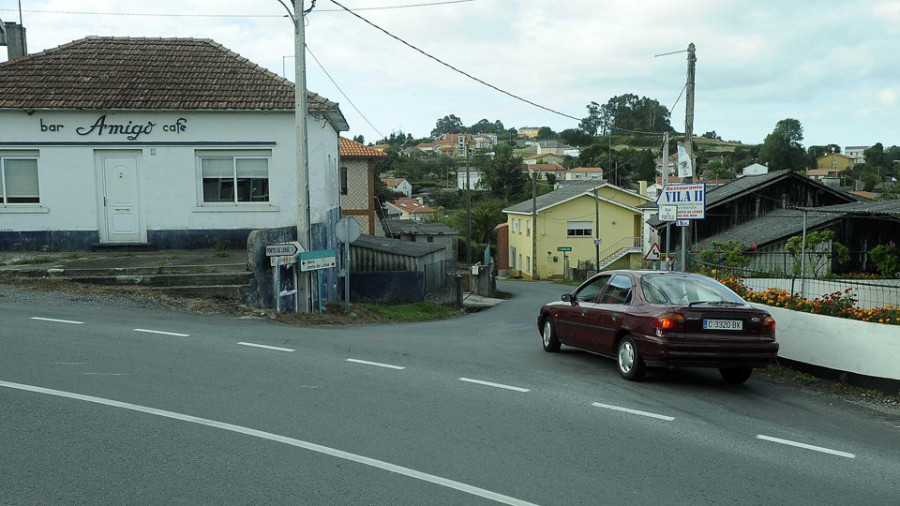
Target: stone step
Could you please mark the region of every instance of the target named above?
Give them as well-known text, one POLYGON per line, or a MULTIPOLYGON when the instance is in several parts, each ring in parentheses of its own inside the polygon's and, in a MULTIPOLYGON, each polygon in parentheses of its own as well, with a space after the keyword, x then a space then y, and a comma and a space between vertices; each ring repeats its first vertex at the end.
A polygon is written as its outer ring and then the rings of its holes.
POLYGON ((63 277, 70 278, 75 277, 98 276, 145 275, 174 274, 207 274, 224 273, 247 272, 247 263, 231 263, 229 264, 201 265, 183 265, 161 266, 103 268, 104 267, 80 268, 51 268, 47 269, 47 274, 54 277, 63 277))
POLYGON ((138 285, 158 287, 203 286, 234 285, 244 285, 249 286, 252 276, 250 272, 242 272, 206 273, 182 274, 119 274, 99 276, 95 275, 73 276, 64 276, 72 281, 89 284, 108 285, 138 285))

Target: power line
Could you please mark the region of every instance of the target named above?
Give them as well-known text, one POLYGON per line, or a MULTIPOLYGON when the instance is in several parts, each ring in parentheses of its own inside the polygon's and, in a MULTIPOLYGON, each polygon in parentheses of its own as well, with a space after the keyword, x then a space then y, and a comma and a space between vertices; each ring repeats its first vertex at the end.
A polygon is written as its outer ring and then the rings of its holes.
POLYGON ((324 67, 312 51, 307 43, 306 50, 315 61, 324 73, 341 94, 354 109, 375 132, 379 134, 382 138, 386 138, 367 118, 355 105, 349 97, 344 92, 341 88, 324 67))
POLYGON ((334 0, 329 0, 333 3, 352 15, 357 18, 417 52, 462 75, 481 84, 510 97, 546 111, 577 121, 581 121, 581 119, 541 105, 502 89, 472 75, 416 47, 368 20, 334 0))
MULTIPOLYGON (((189 17, 212 18, 280 18, 289 17, 286 15, 268 14, 200 14, 132 12, 99 12, 32 9, 22 9, 23 12, 46 14, 89 15, 124 16, 163 17, 189 17)), ((446 0, 437 2, 411 4, 387 6, 364 7, 353 9, 357 11, 378 10, 388 10, 412 8, 437 6, 451 4, 472 2, 476 0, 446 0)), ((342 12, 347 9, 316 9, 316 12, 342 12)), ((10 8, 2 8, 0 11, 18 11, 18 9, 10 8)), ((315 5, 315 0, 312 7, 307 10, 311 10, 315 5)))

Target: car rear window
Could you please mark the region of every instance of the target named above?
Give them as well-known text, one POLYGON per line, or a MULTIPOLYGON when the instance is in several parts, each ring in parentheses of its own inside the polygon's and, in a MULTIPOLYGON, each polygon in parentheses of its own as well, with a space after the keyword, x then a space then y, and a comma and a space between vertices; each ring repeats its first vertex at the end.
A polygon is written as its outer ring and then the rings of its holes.
POLYGON ((745 305, 745 301, 727 287, 712 279, 698 276, 682 276, 667 274, 652 274, 641 277, 641 287, 647 301, 654 304, 667 305, 688 305, 694 303, 719 303, 724 302, 745 305))

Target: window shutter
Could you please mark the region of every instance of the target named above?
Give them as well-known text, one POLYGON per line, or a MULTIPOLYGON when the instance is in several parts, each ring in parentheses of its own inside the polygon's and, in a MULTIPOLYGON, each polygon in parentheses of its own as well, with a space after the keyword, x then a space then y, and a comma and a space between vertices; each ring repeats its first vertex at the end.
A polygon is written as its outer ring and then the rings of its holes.
POLYGON ((5 159, 3 162, 5 175, 6 193, 8 198, 39 198, 39 193, 37 161, 32 159, 5 159))
POLYGON ((204 178, 234 178, 234 170, 233 159, 229 158, 225 159, 213 158, 201 158, 202 176, 204 178))
POLYGON ((237 158, 236 163, 237 177, 242 178, 258 178, 263 179, 268 178, 268 163, 267 159, 261 158, 237 158))

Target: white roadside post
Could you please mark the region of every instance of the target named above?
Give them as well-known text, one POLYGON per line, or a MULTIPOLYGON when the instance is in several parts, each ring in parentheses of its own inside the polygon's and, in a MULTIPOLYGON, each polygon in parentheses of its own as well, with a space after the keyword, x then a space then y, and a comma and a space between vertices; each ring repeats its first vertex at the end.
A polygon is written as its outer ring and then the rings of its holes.
POLYGON ((343 217, 336 223, 335 230, 335 235, 337 239, 344 243, 345 256, 344 269, 345 305, 345 311, 349 311, 350 273, 350 243, 356 240, 360 235, 360 227, 357 220, 351 217, 343 217))

